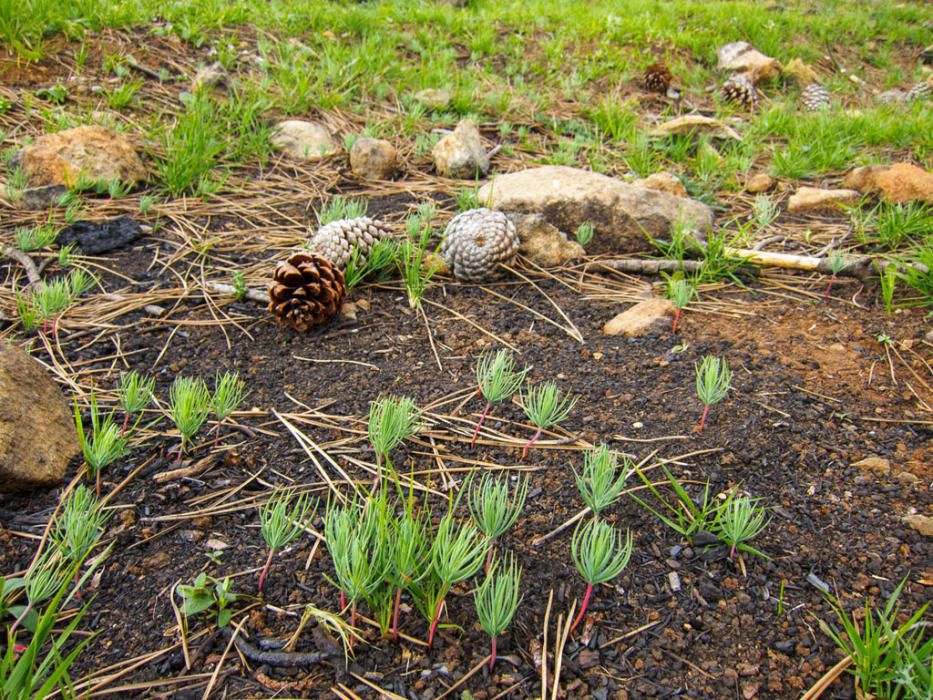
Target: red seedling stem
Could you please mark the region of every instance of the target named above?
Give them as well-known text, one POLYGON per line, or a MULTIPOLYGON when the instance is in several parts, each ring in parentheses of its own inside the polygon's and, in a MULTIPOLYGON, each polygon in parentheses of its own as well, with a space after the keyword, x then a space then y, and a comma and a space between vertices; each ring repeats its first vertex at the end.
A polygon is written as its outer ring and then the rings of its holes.
POLYGON ((542 433, 542 429, 539 428, 534 435, 531 440, 526 443, 523 447, 522 452, 521 459, 524 460, 527 454, 528 449, 539 439, 542 433))
POLYGON ((345 593, 341 590, 339 593, 339 597, 340 609, 341 611, 345 610, 346 606, 346 604, 345 593))
POLYGON ((579 612, 570 629, 571 634, 574 631, 583 617, 592 593, 593 588, 592 584, 588 583, 584 598, 579 612))
POLYGON ((824 297, 829 297, 832 287, 834 283, 837 278, 834 273, 830 278, 828 282, 827 286, 824 292, 824 297))
POLYGON ((216 427, 213 445, 213 449, 217 449, 219 440, 220 429, 221 425, 218 420, 216 427))
POLYGON ((675 314, 673 322, 672 331, 673 335, 677 333, 677 329, 678 323, 681 313, 681 308, 675 308, 675 314))
POLYGON ((429 633, 428 646, 429 649, 433 648, 433 641, 435 633, 436 628, 438 624, 441 610, 443 603, 443 597, 438 602, 434 617, 431 624, 429 633))
POLYGON ((484 567, 484 574, 488 576, 491 564, 493 552, 495 548, 495 540, 490 540, 489 546, 484 567))
POLYGON ((487 401, 486 405, 477 424, 471 439, 471 448, 475 447, 475 443, 479 432, 482 425, 493 403, 487 401))
POLYGON ((121 430, 120 436, 123 437, 127 429, 130 418, 130 414, 125 412, 125 415, 121 430))
POLYGON ((270 568, 272 559, 274 554, 275 549, 270 549, 270 551, 264 566, 260 574, 258 584, 258 592, 261 593, 266 576, 270 568))
MULTIPOLYGON (((350 624, 351 628, 355 628, 356 616, 356 601, 352 601, 351 606, 351 611, 350 624)), ((348 645, 351 650, 353 648, 355 640, 355 635, 351 634, 349 638, 348 645)))
POLYGON ((100 496, 100 471, 99 468, 96 474, 96 483, 95 488, 96 492, 96 496, 99 500, 100 496))
POLYGON ((400 609, 400 602, 402 590, 400 586, 396 590, 393 614, 392 632, 393 640, 397 643, 399 637, 398 634, 398 621, 400 609))
POLYGON ((488 668, 491 672, 494 666, 497 656, 497 637, 492 635, 491 640, 491 655, 488 668))
POLYGON ((708 413, 710 408, 710 404, 706 404, 698 428, 699 431, 702 432, 704 428, 708 413))

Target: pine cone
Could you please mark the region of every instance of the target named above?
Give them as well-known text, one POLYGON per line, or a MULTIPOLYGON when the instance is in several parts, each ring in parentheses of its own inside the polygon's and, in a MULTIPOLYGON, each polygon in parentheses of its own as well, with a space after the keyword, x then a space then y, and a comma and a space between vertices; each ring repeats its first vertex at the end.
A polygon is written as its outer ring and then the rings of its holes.
POLYGON ((270 303, 268 309, 284 324, 300 332, 307 332, 311 327, 325 323, 337 314, 346 291, 345 279, 342 271, 326 258, 312 253, 295 253, 277 266, 269 290, 270 303))
POLYGON ((727 101, 737 103, 747 108, 754 107, 757 101, 757 92, 754 84, 747 74, 735 74, 728 79, 722 86, 722 96, 727 101))
POLYGON ((662 94, 666 94, 671 85, 672 75, 668 67, 665 62, 659 60, 653 63, 646 68, 643 77, 643 85, 646 90, 662 94))
POLYGON ((519 241, 514 225, 504 213, 484 208, 477 208, 459 214, 451 220, 445 230, 441 253, 456 278, 471 281, 482 281, 496 276, 499 263, 511 263, 518 251, 519 241))
POLYGON ((907 103, 916 102, 928 101, 933 93, 933 89, 929 83, 924 82, 915 85, 906 93, 906 99, 907 103))
POLYGON ((800 95, 800 102, 809 112, 817 111, 830 107, 831 95, 829 91, 821 85, 817 83, 813 83, 804 88, 800 95))
POLYGON ((363 216, 358 218, 337 220, 320 227, 307 245, 310 249, 331 261, 341 270, 345 269, 354 245, 359 247, 361 255, 365 257, 376 242, 391 235, 387 226, 382 221, 363 216))

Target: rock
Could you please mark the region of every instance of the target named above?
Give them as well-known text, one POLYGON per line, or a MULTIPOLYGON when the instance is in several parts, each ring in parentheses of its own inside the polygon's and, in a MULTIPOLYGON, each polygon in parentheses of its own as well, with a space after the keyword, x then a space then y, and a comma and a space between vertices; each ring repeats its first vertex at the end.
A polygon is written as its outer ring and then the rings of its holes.
POLYGON ((20 151, 16 158, 17 163, 23 168, 31 187, 58 185, 73 187, 81 180, 91 183, 118 181, 127 185, 133 185, 146 179, 147 175, 145 168, 135 148, 126 136, 119 132, 99 126, 81 126, 41 136, 20 151))
POLYGON ((218 88, 226 88, 228 84, 228 78, 227 73, 222 64, 217 61, 199 69, 192 80, 192 87, 194 91, 212 90, 218 88))
POLYGON ((388 140, 362 137, 356 140, 350 150, 350 161, 352 172, 360 178, 389 180, 396 172, 398 165, 398 156, 396 150, 388 140))
POLYGON ((81 451, 78 441, 71 411, 61 392, 42 365, 22 351, 5 342, 0 342, 0 492, 10 492, 55 485, 63 479, 69 460, 81 451))
POLYGON ((775 179, 766 173, 757 173, 747 179, 745 187, 746 191, 750 193, 762 193, 771 190, 775 184, 775 179))
POLYGON ((457 126, 453 132, 443 137, 435 146, 432 151, 432 156, 437 172, 444 177, 468 179, 473 179, 478 176, 485 176, 489 171, 490 163, 479 132, 472 120, 463 120, 457 126))
POLYGON ((634 184, 645 188, 668 193, 678 197, 688 197, 687 191, 681 180, 673 174, 664 171, 653 174, 643 179, 637 180, 634 184))
POLYGON ((877 97, 878 101, 883 104, 900 104, 906 102, 907 98, 907 93, 905 90, 898 88, 887 90, 881 93, 877 97))
POLYGON ((850 465, 859 468, 863 470, 873 472, 887 477, 891 471, 891 466, 889 460, 876 456, 869 456, 861 460, 850 465))
POLYGON ((680 220, 701 239, 712 224, 712 212, 707 206, 699 202, 631 184, 605 175, 566 166, 543 166, 499 176, 479 190, 478 199, 492 208, 511 213, 541 214, 546 221, 561 231, 576 231, 581 224, 588 222, 592 224, 595 234, 587 249, 589 253, 609 253, 622 254, 648 251, 650 247, 645 231, 654 236, 667 236, 680 220))
POLYGON ((834 209, 842 205, 856 204, 861 198, 861 194, 857 190, 841 189, 824 189, 808 187, 801 187, 788 199, 788 210, 793 213, 807 212, 817 210, 834 209))
POLYGON ((686 115, 669 121, 652 129, 649 135, 655 138, 662 138, 674 135, 699 134, 706 134, 712 138, 724 140, 741 140, 741 136, 733 129, 718 120, 700 115, 686 115))
POLYGON ((813 68, 799 58, 794 58, 783 66, 782 72, 786 75, 793 77, 800 85, 807 86, 813 84, 818 84, 820 81, 819 76, 813 68))
POLYGON ((875 194, 881 191, 878 182, 879 177, 887 168, 887 166, 879 165, 871 165, 869 166, 857 167, 847 174, 842 183, 843 187, 856 190, 865 194, 875 194))
POLYGON ((754 83, 775 78, 781 71, 781 64, 775 59, 764 55, 747 42, 741 41, 724 45, 717 50, 718 68, 733 73, 748 73, 754 83))
POLYGON ((68 225, 60 230, 55 242, 61 247, 72 245, 76 246, 83 255, 100 255, 128 245, 138 239, 142 234, 142 230, 139 224, 131 218, 126 216, 122 216, 115 219, 97 222, 85 221, 78 221, 68 225))
POLYGON ((900 484, 906 487, 911 487, 919 483, 920 479, 917 475, 909 471, 900 471, 895 477, 900 484))
POLYGON ((909 526, 925 537, 933 537, 933 517, 920 514, 913 514, 905 517, 904 520, 909 526))
POLYGON ((917 166, 907 163, 897 163, 879 175, 877 182, 884 198, 888 201, 894 203, 904 203, 914 201, 922 201, 933 204, 933 174, 917 166))
POLYGON ((430 88, 419 91, 415 94, 414 99, 422 104, 429 109, 436 110, 441 110, 447 107, 451 100, 451 95, 449 91, 444 89, 434 89, 430 88))
POLYGON ((31 210, 43 210, 55 206, 59 206, 69 190, 65 185, 48 185, 46 186, 24 189, 22 201, 24 207, 31 210))
POLYGON ((568 239, 566 235, 550 223, 541 214, 513 214, 509 216, 515 227, 520 240, 519 252, 534 263, 543 267, 555 267, 584 256, 586 251, 577 241, 568 239))
POLYGON ((613 318, 604 325, 603 332, 607 335, 617 335, 622 334, 629 338, 643 335, 655 328, 669 323, 668 319, 674 315, 675 307, 668 299, 647 299, 636 304, 613 318))
POLYGON ((327 128, 319 123, 300 120, 286 120, 276 125, 270 140, 271 144, 289 157, 296 160, 317 161, 338 151, 338 147, 333 137, 327 128))

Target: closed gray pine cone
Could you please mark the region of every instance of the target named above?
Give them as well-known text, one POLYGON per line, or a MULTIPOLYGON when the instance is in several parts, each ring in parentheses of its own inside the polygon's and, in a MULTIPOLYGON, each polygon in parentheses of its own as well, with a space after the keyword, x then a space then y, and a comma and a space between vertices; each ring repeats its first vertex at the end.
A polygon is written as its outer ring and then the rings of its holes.
POLYGON ((727 101, 736 103, 749 108, 754 106, 757 101, 757 92, 754 83, 747 74, 735 74, 725 81, 722 87, 722 96, 727 101))
POLYGON ((920 102, 929 100, 933 91, 933 87, 928 83, 917 83, 907 92, 906 97, 907 102, 920 102))
POLYGON ((366 256, 377 241, 390 237, 390 231, 382 221, 363 216, 358 218, 337 220, 320 227, 308 243, 308 248, 318 253, 332 262, 341 270, 345 269, 354 246, 358 246, 362 256, 366 256))
POLYGON ((831 100, 831 94, 824 86, 814 83, 804 88, 800 95, 800 103, 809 111, 817 111, 829 107, 831 100))
POLYGON ((499 263, 511 264, 518 251, 519 241, 515 227, 505 214, 485 208, 477 208, 459 214, 451 220, 445 230, 441 253, 456 278, 471 281, 482 281, 496 276, 499 263))

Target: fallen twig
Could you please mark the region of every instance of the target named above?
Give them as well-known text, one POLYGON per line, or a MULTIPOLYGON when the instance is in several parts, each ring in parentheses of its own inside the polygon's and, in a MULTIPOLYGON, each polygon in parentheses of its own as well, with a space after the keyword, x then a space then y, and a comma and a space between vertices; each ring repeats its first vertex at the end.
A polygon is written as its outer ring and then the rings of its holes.
POLYGON ((41 280, 41 276, 35 263, 30 256, 21 250, 12 246, 6 245, 0 249, 3 256, 16 261, 23 267, 30 285, 38 284, 41 280))
POLYGON ((238 649, 248 660, 273 666, 296 666, 296 667, 313 665, 334 657, 334 652, 302 652, 268 651, 261 650, 240 636, 235 634, 227 628, 220 629, 228 639, 233 639, 238 649))

